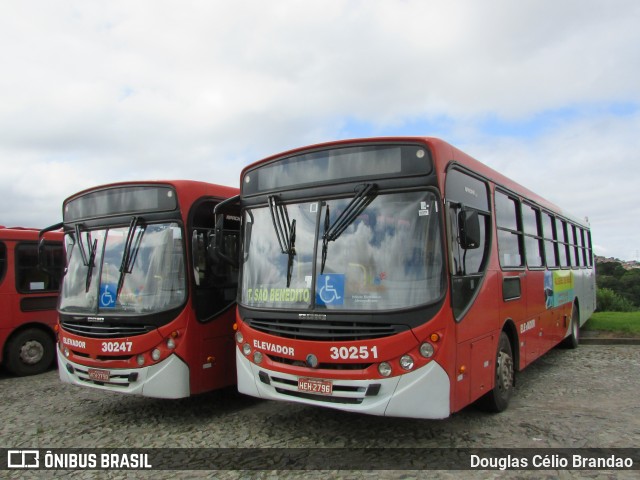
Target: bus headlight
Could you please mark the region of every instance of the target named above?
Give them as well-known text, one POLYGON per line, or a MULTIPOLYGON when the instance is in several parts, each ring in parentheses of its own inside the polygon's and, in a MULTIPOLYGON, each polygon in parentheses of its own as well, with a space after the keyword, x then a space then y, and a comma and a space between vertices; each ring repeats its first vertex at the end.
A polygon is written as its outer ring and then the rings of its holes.
POLYGON ((261 363, 263 359, 263 355, 261 352, 257 351, 256 350, 253 357, 254 363, 259 364, 261 363))
POLYGON ((151 356, 154 361, 158 361, 160 359, 161 355, 161 354, 160 350, 156 348, 152 351, 151 356))
POLYGON ((244 340, 243 334, 239 331, 237 331, 235 335, 235 336, 237 343, 242 344, 244 340))
POLYGON ((144 355, 141 354, 137 356, 136 361, 139 366, 143 366, 145 362, 144 355))
POLYGON ((409 355, 403 355, 400 359, 400 366, 405 370, 409 370, 413 369, 414 365, 414 361, 412 357, 409 355))
POLYGON ((64 355, 64 356, 68 358, 70 354, 70 352, 68 348, 66 346, 63 351, 64 355))
POLYGON ((423 357, 428 358, 432 357, 434 353, 434 348, 430 343, 426 342, 421 344, 419 349, 420 353, 423 357))
POLYGON ((392 371, 391 365, 387 362, 381 362, 378 366, 378 371, 381 376, 386 377, 390 376, 392 371))
POLYGON ((246 343, 242 345, 242 350, 245 356, 249 356, 251 352, 251 348, 249 344, 247 343, 246 343))
POLYGON ((176 345, 175 346, 175 342, 172 337, 167 340, 167 347, 172 350, 173 349, 174 349, 176 345))

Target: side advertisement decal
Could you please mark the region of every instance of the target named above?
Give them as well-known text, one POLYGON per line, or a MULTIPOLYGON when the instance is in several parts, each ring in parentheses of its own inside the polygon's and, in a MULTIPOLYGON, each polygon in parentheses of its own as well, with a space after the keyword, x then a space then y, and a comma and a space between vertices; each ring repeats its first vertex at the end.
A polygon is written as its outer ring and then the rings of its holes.
POLYGON ((546 308, 553 308, 573 301, 575 296, 574 289, 574 279, 572 271, 546 271, 545 274, 544 291, 546 302, 546 308))

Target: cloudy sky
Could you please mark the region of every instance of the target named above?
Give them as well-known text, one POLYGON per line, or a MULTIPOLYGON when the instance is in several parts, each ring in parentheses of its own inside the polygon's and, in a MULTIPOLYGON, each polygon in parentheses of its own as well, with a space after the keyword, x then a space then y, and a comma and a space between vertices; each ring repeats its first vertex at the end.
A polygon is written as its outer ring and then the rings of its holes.
POLYGON ((87 187, 121 180, 187 178, 236 186, 242 166, 286 149, 334 139, 388 135, 439 136, 579 217, 589 217, 597 254, 629 260, 640 259, 640 4, 635 0, 464 0, 233 0, 143 0, 129 1, 20 0, 0 2, 0 224, 42 227, 61 221, 61 203, 68 196, 87 187))

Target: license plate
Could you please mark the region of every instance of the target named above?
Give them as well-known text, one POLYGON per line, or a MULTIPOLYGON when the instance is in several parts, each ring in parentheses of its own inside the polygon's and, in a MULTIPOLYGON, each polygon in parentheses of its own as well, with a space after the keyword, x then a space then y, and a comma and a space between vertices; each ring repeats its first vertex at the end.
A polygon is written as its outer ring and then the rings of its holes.
POLYGON ((95 381, 104 382, 108 382, 110 379, 110 373, 108 370, 94 369, 88 369, 88 374, 91 379, 95 381))
POLYGON ((298 378, 298 390, 304 392, 326 395, 332 395, 332 381, 328 380, 324 380, 307 378, 298 378))

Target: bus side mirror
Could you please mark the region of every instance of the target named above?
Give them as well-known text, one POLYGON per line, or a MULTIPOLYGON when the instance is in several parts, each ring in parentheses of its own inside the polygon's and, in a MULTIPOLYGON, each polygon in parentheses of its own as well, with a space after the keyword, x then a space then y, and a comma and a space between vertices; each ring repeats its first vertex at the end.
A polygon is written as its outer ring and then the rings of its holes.
POLYGON ((239 200, 240 196, 236 195, 217 204, 214 209, 215 228, 213 232, 209 237, 209 242, 207 248, 209 257, 214 263, 222 262, 230 265, 236 268, 239 266, 237 244, 238 236, 233 234, 238 230, 235 228, 229 228, 225 229, 225 219, 227 216, 230 222, 236 221, 240 224, 240 218, 229 214, 228 208, 239 205, 239 200))
POLYGON ((478 212, 469 210, 463 209, 458 214, 458 225, 459 233, 458 231, 459 242, 462 248, 466 250, 479 248, 481 240, 480 235, 480 222, 478 212))
POLYGON ((191 247, 194 277, 196 285, 200 285, 201 276, 203 276, 206 272, 206 258, 204 237, 204 233, 194 230, 192 236, 191 247))
POLYGON ((37 253, 38 268, 42 271, 49 274, 54 274, 55 263, 54 259, 50 257, 46 254, 45 241, 44 235, 48 232, 61 229, 63 226, 62 222, 40 230, 39 232, 38 239, 39 237, 37 253))
POLYGON ((48 259, 45 252, 45 242, 44 237, 40 237, 38 244, 38 268, 46 273, 49 267, 48 263, 48 259))
POLYGON ((237 236, 231 236, 227 233, 225 234, 224 224, 225 218, 225 214, 216 214, 215 229, 209 240, 208 250, 209 258, 214 262, 221 261, 237 268, 238 267, 237 248, 237 236))

